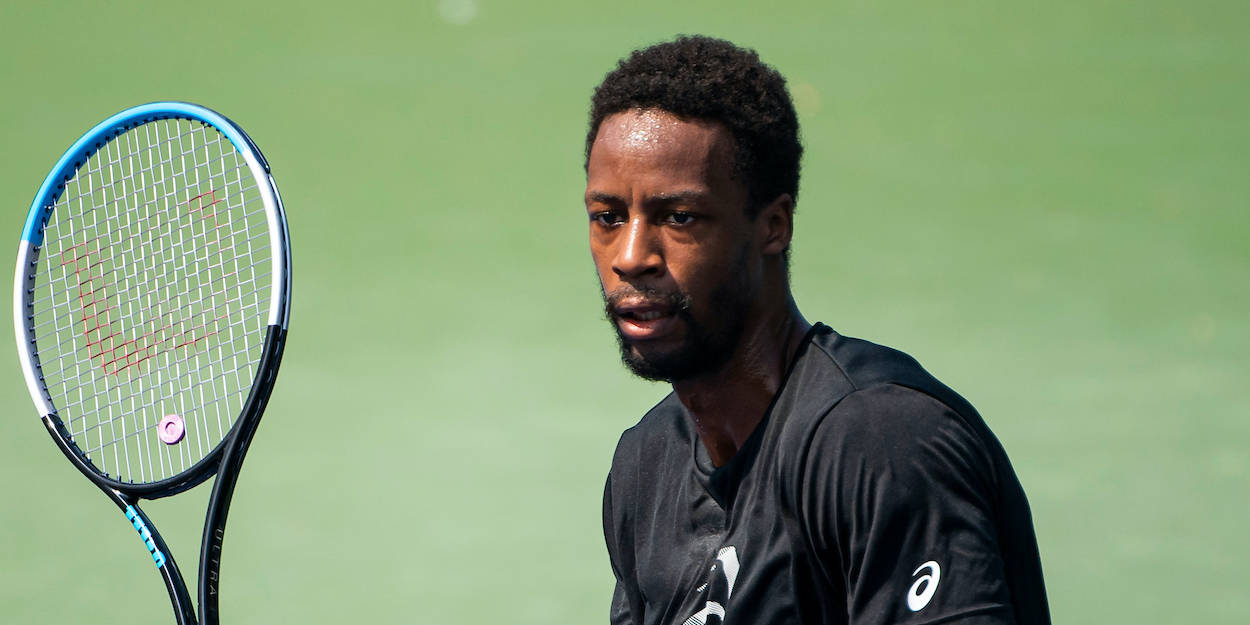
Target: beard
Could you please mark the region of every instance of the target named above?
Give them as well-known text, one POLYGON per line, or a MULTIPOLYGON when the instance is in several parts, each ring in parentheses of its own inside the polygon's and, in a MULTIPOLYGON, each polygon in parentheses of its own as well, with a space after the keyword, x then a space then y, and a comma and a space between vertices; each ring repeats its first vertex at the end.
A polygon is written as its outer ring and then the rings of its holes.
POLYGON ((745 320, 754 295, 746 284, 746 251, 745 247, 730 269, 729 278, 714 288, 702 310, 713 311, 715 318, 698 319, 693 312, 695 303, 689 294, 678 290, 668 291, 652 288, 637 288, 626 285, 604 294, 606 318, 615 330, 623 364, 636 376, 652 381, 675 382, 689 379, 718 370, 731 358, 738 347, 745 329, 745 320), (650 301, 664 302, 683 325, 686 333, 676 348, 653 348, 631 342, 621 331, 613 309, 623 298, 643 296, 650 301))

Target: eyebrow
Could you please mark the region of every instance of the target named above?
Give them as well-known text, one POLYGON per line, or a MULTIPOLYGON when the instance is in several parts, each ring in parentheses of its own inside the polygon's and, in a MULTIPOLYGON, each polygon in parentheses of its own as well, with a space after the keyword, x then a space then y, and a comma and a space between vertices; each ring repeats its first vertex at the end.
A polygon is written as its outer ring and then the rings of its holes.
MULTIPOLYGON (((705 200, 709 194, 700 190, 687 190, 668 193, 664 193, 648 196, 644 202, 647 206, 663 206, 685 202, 696 203, 705 200)), ((590 202, 619 206, 629 204, 624 198, 613 194, 599 191, 592 191, 586 194, 586 199, 590 202)))
POLYGON ((617 206, 625 204, 624 200, 618 196, 608 193, 596 191, 586 193, 586 197, 587 203, 599 203, 617 206))
POLYGON ((669 193, 658 194, 647 198, 646 203, 649 205, 666 205, 687 202, 693 203, 700 202, 706 199, 709 194, 703 191, 697 190, 688 190, 669 193))

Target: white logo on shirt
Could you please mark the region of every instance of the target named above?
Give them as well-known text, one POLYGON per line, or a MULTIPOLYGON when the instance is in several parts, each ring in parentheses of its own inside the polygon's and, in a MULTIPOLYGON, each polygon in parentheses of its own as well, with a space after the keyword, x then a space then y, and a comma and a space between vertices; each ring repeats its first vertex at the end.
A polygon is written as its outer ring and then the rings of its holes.
POLYGON ((932 598, 940 581, 941 571, 940 567, 936 561, 928 561, 920 566, 913 572, 913 576, 927 569, 928 573, 916 579, 909 589, 907 597, 907 605, 911 611, 918 612, 927 606, 932 598))
MULTIPOLYGON (((719 549, 717 556, 717 560, 725 577, 726 591, 724 599, 727 603, 732 594, 740 566, 735 547, 730 546, 719 549)), ((705 625, 713 615, 723 622, 725 614, 725 608, 719 601, 707 600, 704 608, 684 621, 683 625, 705 625)), ((708 584, 706 583, 695 590, 701 592, 707 588, 708 584)), ((715 573, 717 565, 713 564, 709 573, 715 573)))

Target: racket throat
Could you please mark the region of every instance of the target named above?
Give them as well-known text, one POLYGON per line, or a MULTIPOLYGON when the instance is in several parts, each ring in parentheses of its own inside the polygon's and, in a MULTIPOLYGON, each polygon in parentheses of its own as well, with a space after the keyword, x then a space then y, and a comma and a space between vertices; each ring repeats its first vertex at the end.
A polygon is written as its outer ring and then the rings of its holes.
POLYGON ((166 557, 162 550, 157 546, 149 529, 143 518, 132 505, 127 505, 124 510, 125 515, 141 538, 145 546, 148 550, 158 568, 166 565, 166 557))
POLYGON ((170 550, 152 522, 131 497, 112 489, 105 489, 106 493, 123 512, 132 527, 136 530, 153 560, 166 586, 178 625, 198 625, 194 606, 182 576, 170 550))

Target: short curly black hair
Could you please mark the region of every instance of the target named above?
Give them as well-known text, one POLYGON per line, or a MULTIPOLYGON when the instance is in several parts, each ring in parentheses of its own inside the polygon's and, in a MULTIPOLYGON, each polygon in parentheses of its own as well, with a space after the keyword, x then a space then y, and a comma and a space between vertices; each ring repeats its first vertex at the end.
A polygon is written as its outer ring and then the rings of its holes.
POLYGON ((593 93, 585 151, 586 165, 600 126, 608 116, 632 109, 658 109, 683 117, 723 123, 733 136, 735 147, 735 173, 745 183, 749 196, 748 214, 752 215, 782 194, 788 194, 797 202, 801 153, 797 116, 784 79, 779 72, 761 61, 754 50, 742 48, 726 40, 697 36, 679 36, 671 41, 636 50, 604 78, 593 93))

